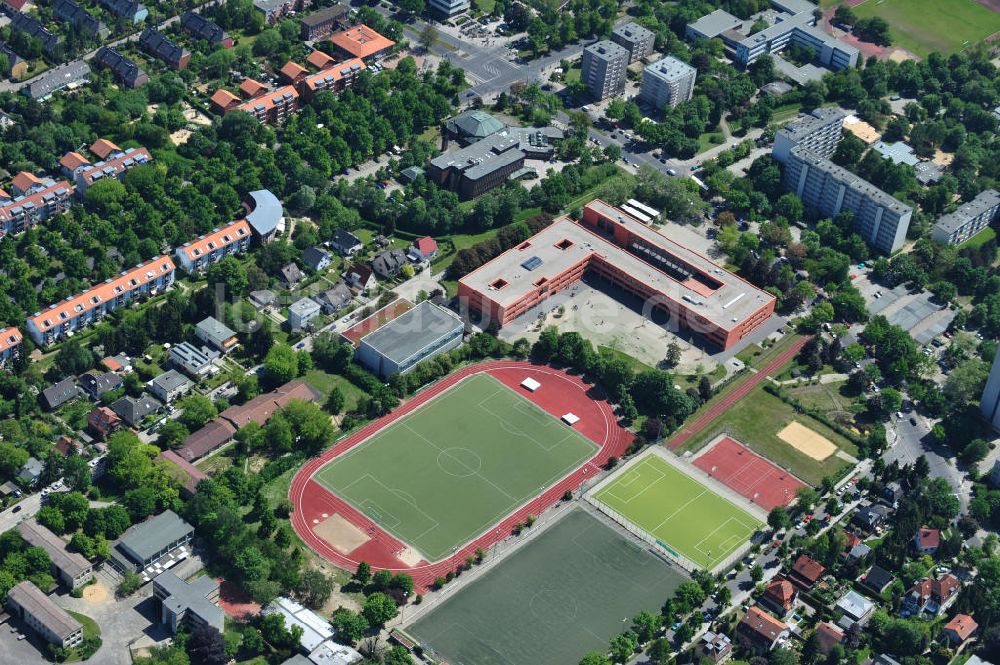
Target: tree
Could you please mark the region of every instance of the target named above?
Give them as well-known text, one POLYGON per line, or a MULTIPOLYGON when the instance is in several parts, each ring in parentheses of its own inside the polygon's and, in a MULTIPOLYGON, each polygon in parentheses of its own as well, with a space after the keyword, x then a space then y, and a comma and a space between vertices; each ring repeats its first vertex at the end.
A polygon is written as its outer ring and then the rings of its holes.
POLYGON ((358 565, 357 570, 352 577, 362 585, 366 585, 370 581, 372 573, 370 564, 362 560, 358 565))
POLYGON ((542 361, 547 361, 554 357, 558 351, 559 343, 559 334, 555 326, 549 326, 540 334, 539 338, 532 347, 532 354, 542 361))
POLYGON ((63 343, 55 358, 55 364, 63 376, 76 376, 85 372, 92 368, 95 362, 93 353, 89 349, 82 346, 78 340, 74 339, 70 339, 63 343))
POLYGON ((370 626, 381 626, 391 619, 395 617, 398 611, 395 601, 385 593, 379 592, 375 592, 367 598, 362 611, 363 616, 368 622, 370 626))
POLYGON ((750 571, 751 578, 754 583, 759 583, 763 578, 764 573, 763 568, 759 564, 755 564, 750 571))
POLYGON ((817 492, 812 487, 804 486, 797 490, 796 494, 800 506, 805 510, 810 510, 818 503, 819 497, 817 492))
POLYGON ((785 508, 781 506, 777 506, 771 510, 768 516, 768 524, 773 530, 778 531, 788 528, 791 524, 791 520, 785 508))
POLYGON ((612 661, 604 654, 594 651, 590 651, 580 661, 579 665, 612 665, 612 661))
POLYGON ((126 571, 123 575, 120 583, 119 584, 119 592, 124 596, 129 596, 139 590, 143 584, 143 581, 140 575, 132 571, 126 571))
POLYGON ((329 394, 325 403, 325 407, 328 412, 334 415, 340 414, 344 408, 346 399, 342 391, 338 386, 334 386, 329 394))
POLYGON ((279 384, 284 384, 298 376, 298 357, 294 349, 286 344, 278 343, 273 345, 265 357, 264 362, 265 374, 272 383, 279 384))
POLYGON ((949 372, 944 384, 942 391, 946 398, 954 405, 964 405, 977 398, 981 395, 990 370, 990 365, 977 358, 973 358, 963 362, 949 372))
POLYGON ((0 441, 0 473, 9 478, 13 478, 27 461, 30 456, 28 451, 18 447, 7 441, 0 441))
POLYGON ((798 661, 795 652, 791 649, 786 647, 782 647, 773 650, 769 655, 767 661, 769 665, 797 665, 798 661))
POLYGON ((351 643, 355 643, 362 638, 369 627, 368 621, 362 614, 354 612, 346 608, 340 607, 332 615, 331 622, 336 629, 339 636, 343 639, 351 643))
POLYGON ((649 641, 654 637, 661 626, 661 616, 653 614, 647 611, 642 611, 633 618, 631 630, 638 636, 639 643, 643 644, 649 641))
POLYGON ((186 642, 186 649, 193 662, 208 665, 224 665, 230 660, 226 652, 225 642, 221 633, 215 627, 205 624, 199 624, 191 633, 186 642))
POLYGON ((676 342, 671 342, 667 345, 664 363, 667 367, 672 368, 676 367, 679 363, 682 357, 682 351, 680 346, 676 342))
POLYGON ((183 410, 178 420, 191 431, 197 430, 216 417, 218 412, 214 405, 208 397, 197 393, 193 393, 179 402, 177 406, 183 410))
POLYGON ((439 39, 439 33, 436 27, 429 23, 424 27, 419 36, 419 44, 425 51, 429 51, 437 42, 439 39))
POLYGON ((249 283, 247 271, 243 263, 232 256, 227 256, 221 260, 210 265, 206 272, 207 280, 210 287, 214 285, 223 285, 225 289, 224 297, 233 298, 244 295, 247 291, 249 283))
POLYGON ((874 15, 873 17, 858 19, 854 26, 854 32, 861 40, 873 43, 882 46, 889 46, 892 42, 888 23, 882 18, 874 15))
POLYGON ((242 644, 242 648, 251 654, 256 655, 263 653, 265 645, 260 631, 253 627, 249 627, 244 630, 242 644))
POLYGON ((300 585, 301 592, 306 604, 313 608, 321 608, 331 596, 333 589, 333 580, 318 570, 309 569, 302 573, 300 585))
POLYGON ((847 26, 852 26, 857 22, 857 17, 850 7, 843 5, 838 5, 833 16, 833 22, 847 26))
POLYGON ((626 632, 613 638, 610 642, 609 649, 611 654, 612 662, 617 663, 625 663, 629 661, 638 648, 639 642, 637 635, 631 631, 626 632))

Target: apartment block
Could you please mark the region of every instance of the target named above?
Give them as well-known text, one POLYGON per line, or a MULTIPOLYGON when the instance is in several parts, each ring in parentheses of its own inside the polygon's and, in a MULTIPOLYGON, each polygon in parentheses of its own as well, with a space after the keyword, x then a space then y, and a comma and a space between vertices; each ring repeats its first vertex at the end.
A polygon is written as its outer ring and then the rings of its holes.
POLYGON ((176 633, 181 627, 191 630, 204 625, 210 626, 221 632, 224 630, 225 612, 217 605, 220 595, 220 583, 210 576, 203 576, 186 583, 169 570, 165 570, 153 579, 153 597, 159 602, 161 622, 169 627, 172 633, 176 633))
POLYGON ((788 161, 790 151, 797 146, 801 146, 826 159, 832 157, 842 137, 842 130, 847 114, 840 108, 817 108, 809 114, 782 127, 776 134, 772 154, 777 161, 784 163, 788 161))
POLYGON ((74 189, 67 181, 55 181, 50 178, 38 178, 22 172, 16 176, 12 189, 16 193, 13 197, 0 189, 0 239, 5 235, 20 233, 53 215, 65 212, 69 209, 74 189), (19 177, 26 181, 23 187, 18 186, 19 177))
POLYGON ((325 90, 333 92, 338 92, 353 85, 359 75, 366 67, 364 62, 358 58, 333 65, 314 74, 306 75, 297 86, 301 96, 307 101, 312 99, 317 93, 325 90))
POLYGON ((21 536, 30 546, 43 548, 48 555, 55 575, 70 589, 78 587, 87 582, 93 576, 93 568, 90 562, 79 553, 69 551, 65 542, 49 529, 32 519, 23 521, 17 525, 17 529, 21 536))
POLYGON ((1000 349, 999 347, 994 358, 990 373, 981 399, 980 408, 981 414, 989 423, 995 429, 1000 430, 1000 349))
POLYGON ((263 123, 280 125, 293 113, 298 109, 299 99, 299 94, 294 86, 288 85, 253 98, 241 104, 235 106, 232 110, 243 111, 248 113, 263 123))
POLYGON ((11 613, 17 616, 47 641, 60 647, 69 648, 79 645, 83 640, 83 630, 82 625, 56 604, 33 583, 29 581, 22 581, 11 588, 7 594, 7 603, 11 613))
POLYGON ((107 314, 137 299, 154 295, 167 289, 174 283, 175 267, 169 256, 163 255, 153 259, 81 293, 49 306, 26 319, 26 331, 36 344, 44 346, 60 340, 69 334, 83 329, 92 323, 99 321, 107 314))
POLYGON ((668 56, 644 68, 640 93, 640 98, 657 108, 673 107, 692 98, 697 72, 695 68, 671 56, 668 56))
POLYGON ((621 46, 608 40, 603 40, 586 47, 583 51, 581 66, 581 79, 595 99, 603 99, 624 93, 626 77, 626 68, 629 62, 629 52, 621 46))
POLYGON ((338 29, 349 27, 350 18, 350 7, 346 4, 338 3, 319 10, 299 20, 301 39, 307 41, 321 39, 328 36, 338 29))
POLYGON ((450 17, 455 16, 469 9, 471 4, 470 0, 429 0, 428 6, 433 10, 445 17, 450 17))
POLYGON ((185 243, 175 251, 175 255, 181 266, 190 273, 199 273, 205 270, 208 266, 221 260, 227 256, 244 252, 248 249, 252 235, 250 227, 246 220, 237 220, 191 242, 185 243))
POLYGON ((635 23, 629 23, 615 27, 612 32, 611 40, 626 49, 629 53, 629 63, 648 57, 653 53, 655 46, 655 34, 646 28, 635 23))
POLYGON ((990 189, 982 192, 971 201, 965 203, 953 212, 940 217, 932 230, 932 238, 941 243, 953 245, 963 242, 991 224, 1000 217, 1000 192, 990 189))
POLYGON ((74 152, 68 153, 60 160, 60 164, 74 179, 77 195, 81 197, 91 185, 102 179, 109 178, 121 179, 131 168, 150 163, 153 159, 151 153, 145 147, 139 148, 130 148, 123 150, 115 146, 115 150, 105 159, 92 163, 78 153, 74 152))
POLYGON ((854 214, 853 228, 871 247, 885 254, 890 254, 900 249, 905 241, 913 209, 858 176, 799 145, 790 151, 784 174, 784 184, 786 189, 800 197, 805 205, 823 215, 832 218, 844 210, 854 214))
POLYGON ((21 333, 17 328, 9 327, 0 329, 0 366, 17 357, 20 353, 21 344, 23 337, 21 333))

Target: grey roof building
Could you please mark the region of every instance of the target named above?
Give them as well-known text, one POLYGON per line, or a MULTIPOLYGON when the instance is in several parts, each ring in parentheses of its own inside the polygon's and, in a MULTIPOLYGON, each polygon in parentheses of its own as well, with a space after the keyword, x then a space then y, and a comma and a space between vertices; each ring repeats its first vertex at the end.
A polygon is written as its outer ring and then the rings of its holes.
POLYGON ((785 167, 784 180, 785 188, 801 198, 805 206, 831 218, 843 211, 853 213, 853 229, 873 248, 885 254, 890 254, 900 249, 905 241, 913 209, 860 177, 803 147, 799 146, 791 150, 789 159, 785 167))
POLYGON ((697 72, 695 68, 671 56, 666 57, 645 67, 643 71, 640 97, 648 103, 659 109, 669 106, 673 107, 692 98, 697 72))
POLYGON ((906 164, 910 166, 915 166, 921 161, 916 155, 912 147, 903 142, 886 143, 882 141, 878 141, 871 146, 873 150, 881 155, 886 159, 890 159, 894 164, 906 164))
POLYGON ((154 28, 150 27, 145 29, 141 34, 139 40, 139 46, 148 53, 161 60, 174 69, 179 70, 186 67, 191 56, 191 52, 168 38, 154 28))
POLYGON ((77 30, 96 36, 103 40, 107 38, 110 32, 108 27, 72 0, 54 0, 52 7, 54 13, 61 19, 67 22, 77 30))
POLYGON ((349 288, 342 281, 337 283, 334 287, 322 293, 316 298, 324 310, 328 314, 332 314, 346 307, 351 301, 353 296, 349 288))
POLYGON ((142 422, 144 418, 159 411, 164 405, 154 397, 144 394, 137 398, 126 396, 112 403, 109 407, 131 427, 134 427, 142 422))
POLYGON ((90 66, 82 60, 77 60, 62 66, 54 68, 46 73, 34 79, 27 85, 21 88, 22 93, 36 100, 42 100, 59 90, 88 80, 91 73, 90 66))
POLYGON ((28 485, 33 485, 37 483, 45 467, 43 462, 34 457, 30 457, 19 470, 17 479, 28 485))
POLYGON ((372 267, 376 274, 383 278, 388 278, 396 275, 408 262, 404 251, 398 248, 391 248, 383 251, 375 255, 372 261, 372 267))
POLYGON ((875 604, 870 600, 859 594, 855 591, 851 590, 840 599, 836 605, 836 609, 840 610, 843 615, 837 624, 846 629, 857 623, 865 625, 870 618, 875 609, 875 604))
POLYGON ((302 281, 305 277, 298 265, 293 262, 281 267, 280 274, 281 272, 283 282, 290 288, 302 281))
POLYGON ((303 262, 312 270, 318 272, 327 269, 333 260, 330 253, 324 249, 319 247, 309 247, 303 250, 302 258, 303 262))
POLYGON ((111 548, 111 557, 109 561, 115 567, 122 571, 126 570, 139 571, 156 563, 190 541, 193 535, 194 528, 171 510, 166 511, 128 529, 111 548))
POLYGON ((606 98, 620 95, 624 92, 626 76, 626 68, 629 62, 629 51, 615 43, 608 40, 602 40, 584 48, 581 63, 581 79, 595 99, 602 100, 606 98))
POLYGON ((642 26, 632 22, 614 27, 610 40, 626 49, 629 53, 629 63, 645 58, 653 53, 655 46, 655 33, 642 26))
MULTIPOLYGON (((995 429, 1000 430, 1000 348, 998 348, 981 398, 980 411, 983 418, 995 429)), ((995 465, 993 472, 994 484, 1000 486, 996 479, 1000 477, 995 465)))
POLYGON ((494 116, 482 110, 469 110, 456 115, 446 121, 445 128, 446 132, 464 144, 479 141, 505 129, 506 125, 494 116))
POLYGON ((208 317, 196 324, 195 331, 195 336, 200 340, 213 347, 219 351, 225 353, 233 349, 238 342, 236 332, 231 329, 223 323, 213 317, 208 317))
POLYGON ((7 596, 7 603, 13 614, 19 617, 49 642, 66 648, 75 646, 81 643, 83 639, 82 625, 56 604, 30 581, 22 581, 9 590, 7 596))
POLYGON ((264 308, 273 306, 277 302, 277 297, 271 290, 261 290, 250 292, 250 298, 254 305, 259 308, 264 308))
POLYGON ((246 220, 250 225, 255 234, 261 242, 269 242, 284 225, 283 209, 281 203, 273 193, 268 190, 257 190, 249 193, 244 205, 247 210, 246 220))
POLYGON ((169 403, 179 398, 191 390, 193 383, 186 377, 176 370, 172 369, 159 375, 150 381, 147 385, 150 391, 158 398, 165 403, 169 403))
POLYGON ((105 393, 119 389, 124 383, 122 377, 113 372, 106 372, 102 373, 92 370, 82 375, 79 379, 79 384, 82 390, 88 394, 91 398, 97 400, 105 393))
POLYGON ((69 377, 47 388, 42 391, 42 400, 45 406, 50 410, 55 409, 82 394, 82 392, 75 377, 69 377))
POLYGON ((46 29, 37 19, 24 13, 19 12, 15 12, 12 17, 11 22, 12 29, 23 33, 40 41, 43 49, 47 54, 52 55, 56 54, 62 43, 58 36, 46 29))
POLYGON ((153 578, 153 595, 159 601, 161 612, 161 622, 167 625, 174 634, 182 625, 192 629, 201 625, 208 625, 223 633, 225 616, 224 612, 216 603, 220 594, 219 583, 211 576, 198 577, 189 583, 179 578, 172 572, 167 570, 153 578))
POLYGON ((358 237, 351 233, 337 227, 334 231, 330 241, 330 245, 332 249, 343 256, 350 256, 363 248, 363 244, 358 237))
POLYGON ((210 44, 219 44, 226 48, 232 47, 233 41, 228 35, 219 25, 197 13, 192 11, 188 11, 181 15, 180 23, 181 27, 191 35, 194 39, 207 41, 210 44))
POLYGON ((115 47, 103 46, 96 54, 94 58, 94 64, 110 70, 119 83, 129 88, 138 88, 149 82, 149 76, 132 60, 121 53, 115 47))
POLYGON ((307 324, 321 312, 321 305, 309 298, 303 298, 289 306, 288 311, 289 313, 288 320, 290 327, 294 330, 300 330, 306 327, 307 324))
POLYGON ((821 157, 828 159, 833 155, 841 139, 844 120, 848 115, 840 108, 818 108, 811 113, 785 125, 776 133, 772 156, 778 161, 784 163, 788 161, 790 151, 797 146, 803 146, 821 157))
POLYGON ((45 550, 49 557, 56 576, 68 587, 72 589, 82 585, 89 580, 93 573, 93 566, 87 559, 78 553, 69 551, 65 542, 54 533, 34 520, 30 519, 20 522, 17 526, 18 531, 23 539, 32 547, 39 547, 45 550))
POLYGON ((735 16, 721 9, 717 9, 712 12, 703 16, 696 21, 687 25, 686 30, 687 37, 693 39, 699 38, 706 39, 716 38, 728 31, 741 29, 743 21, 735 16))
POLYGON ((989 189, 980 193, 973 200, 963 204, 953 212, 943 215, 934 226, 932 233, 932 238, 939 242, 947 244, 957 244, 963 242, 991 224, 1000 217, 1000 192, 994 189, 989 189))
POLYGON ((448 310, 428 301, 424 301, 392 321, 361 338, 355 358, 384 379, 394 373, 406 372, 420 362, 461 345, 465 326, 460 318, 448 310))
POLYGON ((186 341, 171 347, 169 354, 169 360, 174 367, 182 371, 192 378, 200 378, 213 372, 215 367, 214 361, 220 356, 219 352, 204 346, 199 348, 186 341))

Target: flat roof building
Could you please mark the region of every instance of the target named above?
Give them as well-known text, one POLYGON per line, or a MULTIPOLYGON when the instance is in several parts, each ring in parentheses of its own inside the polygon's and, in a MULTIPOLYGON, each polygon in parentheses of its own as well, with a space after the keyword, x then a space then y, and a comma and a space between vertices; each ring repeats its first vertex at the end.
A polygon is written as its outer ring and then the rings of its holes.
POLYGON ((643 69, 640 97, 656 108, 673 107, 692 98, 697 72, 695 68, 671 56, 666 57, 648 66, 643 69))
POLYGON ((321 305, 310 298, 305 297, 288 306, 288 320, 290 327, 294 330, 300 330, 305 328, 313 318, 319 315, 322 310, 321 305))
POLYGON ((11 588, 7 594, 7 604, 11 611, 49 642, 64 648, 71 648, 83 642, 83 629, 81 624, 55 603, 30 581, 22 581, 11 588))
POLYGON ((629 62, 629 54, 628 50, 609 40, 602 40, 584 48, 581 63, 581 80, 587 87, 593 97, 598 100, 621 95, 625 91, 626 69, 629 62))
POLYGON ((784 163, 788 161, 790 151, 795 147, 802 146, 823 158, 829 159, 834 153, 842 137, 842 131, 847 113, 838 108, 817 108, 810 113, 785 125, 776 134, 771 155, 778 161, 784 163))
POLYGON ((711 39, 719 37, 727 31, 735 31, 742 28, 743 20, 722 9, 717 9, 703 16, 696 21, 686 26, 686 36, 690 39, 711 39))
POLYGON ((68 551, 66 543, 54 533, 32 519, 21 521, 16 527, 21 536, 30 546, 43 548, 48 555, 55 575, 69 588, 76 588, 88 581, 93 574, 93 567, 87 559, 78 553, 68 551))
POLYGON ((195 334, 198 339, 215 348, 219 351, 225 353, 231 350, 237 345, 238 341, 236 333, 227 326, 213 317, 207 317, 196 325, 195 330, 195 334))
POLYGON ((450 17, 455 16, 469 9, 471 5, 470 0, 429 0, 428 4, 430 8, 445 17, 450 17))
POLYGON ((215 361, 219 358, 220 353, 203 345, 199 348, 189 342, 185 341, 175 345, 170 349, 168 357, 170 364, 196 380, 213 373, 216 369, 215 361))
POLYGON ((844 210, 853 214, 853 229, 873 248, 885 254, 890 254, 900 249, 905 241, 913 209, 860 177, 803 147, 792 148, 785 166, 784 181, 785 188, 801 198, 806 207, 817 211, 824 216, 833 218, 844 210))
POLYGON ((279 199, 269 189, 250 191, 242 204, 247 213, 245 218, 259 242, 264 243, 271 242, 278 232, 284 230, 285 219, 282 205, 279 199))
POLYGON ((220 632, 224 631, 225 614, 217 604, 220 594, 220 585, 212 576, 200 576, 188 583, 178 577, 171 571, 167 570, 153 578, 153 596, 159 602, 161 623, 167 625, 174 634, 183 626, 191 630, 203 625, 211 626, 220 632))
POLYGON ((698 333, 723 349, 732 346, 769 318, 774 311, 775 297, 745 281, 704 256, 674 241, 618 209, 597 199, 584 206, 580 224, 563 217, 530 238, 462 278, 459 283, 459 297, 466 300, 470 309, 483 317, 483 325, 497 328, 505 326, 552 295, 575 284, 588 272, 646 301, 648 305, 669 314, 674 325, 698 333))
POLYGON ((953 245, 963 242, 991 224, 1000 217, 1000 192, 994 189, 988 189, 977 195, 974 199, 963 204, 953 212, 946 214, 939 218, 932 231, 932 238, 941 243, 953 245))
POLYGON ((629 63, 648 57, 653 53, 655 46, 655 34, 648 29, 633 22, 614 27, 610 40, 629 51, 629 63))
POLYGON ((135 525, 124 532, 111 549, 111 556, 108 561, 120 571, 130 570, 138 573, 155 564, 190 542, 195 529, 171 510, 167 510, 143 522, 135 525))
POLYGON ((428 301, 424 301, 385 325, 361 338, 355 357, 362 364, 384 379, 395 373, 403 373, 411 369, 419 362, 429 359, 442 352, 455 348, 461 344, 464 332, 464 322, 451 312, 428 301))
POLYGON ((980 406, 981 416, 995 429, 1000 431, 1000 349, 999 347, 994 358, 985 388, 982 395, 980 406))

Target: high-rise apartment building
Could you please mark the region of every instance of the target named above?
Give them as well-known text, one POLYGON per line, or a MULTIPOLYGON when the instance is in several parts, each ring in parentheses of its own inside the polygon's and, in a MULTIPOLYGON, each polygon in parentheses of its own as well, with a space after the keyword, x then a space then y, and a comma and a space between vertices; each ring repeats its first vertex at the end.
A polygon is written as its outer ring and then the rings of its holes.
POLYGON ((621 94, 625 89, 626 69, 629 62, 629 52, 621 46, 608 40, 602 40, 584 48, 581 64, 581 78, 595 99, 603 99, 621 94))
POLYGON ((640 97, 658 109, 668 106, 674 107, 692 97, 697 72, 695 68, 671 56, 668 56, 644 68, 642 79, 640 97))

